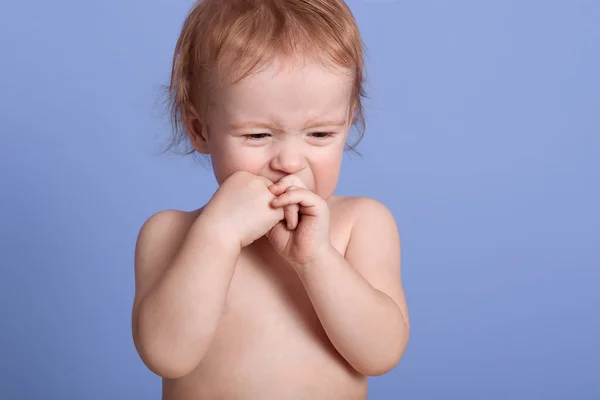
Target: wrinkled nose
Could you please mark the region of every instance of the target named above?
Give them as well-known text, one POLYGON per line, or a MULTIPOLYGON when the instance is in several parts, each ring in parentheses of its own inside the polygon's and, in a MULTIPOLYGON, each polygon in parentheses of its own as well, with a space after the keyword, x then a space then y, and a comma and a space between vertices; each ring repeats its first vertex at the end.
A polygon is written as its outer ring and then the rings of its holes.
POLYGON ((302 152, 301 146, 288 140, 289 143, 281 143, 276 150, 271 162, 271 168, 274 170, 280 171, 286 174, 293 174, 300 171, 306 167, 306 160, 302 152))

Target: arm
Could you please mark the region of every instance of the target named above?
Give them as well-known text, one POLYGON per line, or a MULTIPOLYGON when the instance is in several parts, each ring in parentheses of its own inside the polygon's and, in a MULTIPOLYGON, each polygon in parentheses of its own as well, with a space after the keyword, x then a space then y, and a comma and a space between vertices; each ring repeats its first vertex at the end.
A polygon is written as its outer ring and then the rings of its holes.
POLYGON ((408 343, 409 333, 408 314, 400 276, 400 247, 398 231, 393 216, 382 204, 368 198, 361 198, 357 207, 358 212, 352 231, 345 258, 332 247, 317 260, 308 265, 295 266, 306 289, 315 310, 331 342, 341 355, 359 372, 365 375, 381 375, 394 368, 401 358, 408 343))
POLYGON ((148 368, 162 377, 175 378, 187 375, 197 366, 211 342, 221 317, 233 273, 240 251, 239 245, 213 229, 214 225, 202 214, 191 224, 185 221, 177 211, 165 211, 152 216, 140 230, 135 251, 135 269, 136 291, 132 316, 132 326, 134 342, 140 356, 148 368))

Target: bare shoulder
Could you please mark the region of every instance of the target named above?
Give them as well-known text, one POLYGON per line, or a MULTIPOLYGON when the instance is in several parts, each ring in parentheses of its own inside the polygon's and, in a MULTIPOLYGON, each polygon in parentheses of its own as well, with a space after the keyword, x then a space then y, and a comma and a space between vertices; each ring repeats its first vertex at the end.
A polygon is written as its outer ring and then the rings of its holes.
POLYGON ((346 209, 345 213, 350 225, 350 237, 347 252, 351 257, 364 259, 366 257, 373 259, 377 257, 385 257, 385 263, 395 265, 400 263, 400 238, 398 229, 395 218, 389 208, 381 202, 372 198, 366 197, 347 197, 340 201, 346 204, 340 207, 346 209), (380 254, 375 254, 375 251, 380 254))
POLYGON ((140 230, 140 236, 153 236, 156 234, 160 234, 165 229, 171 230, 167 233, 172 234, 172 230, 178 230, 193 223, 203 208, 193 211, 167 210, 159 211, 148 218, 142 226, 140 230))
POLYGON ((145 221, 140 230, 136 242, 134 259, 135 281, 136 286, 134 307, 155 284, 179 249, 187 233, 202 209, 192 211, 166 210, 155 213, 145 221))
POLYGON ((336 196, 331 202, 330 206, 333 212, 346 220, 352 230, 365 229, 373 229, 378 230, 377 227, 383 225, 393 230, 398 231, 395 219, 388 207, 381 202, 373 198, 357 196, 336 196))
POLYGON ((156 213, 147 219, 140 229, 136 244, 136 256, 157 256, 156 252, 161 250, 156 248, 156 244, 164 248, 170 248, 178 245, 180 241, 187 232, 199 214, 199 210, 190 212, 175 210, 165 210, 156 213))

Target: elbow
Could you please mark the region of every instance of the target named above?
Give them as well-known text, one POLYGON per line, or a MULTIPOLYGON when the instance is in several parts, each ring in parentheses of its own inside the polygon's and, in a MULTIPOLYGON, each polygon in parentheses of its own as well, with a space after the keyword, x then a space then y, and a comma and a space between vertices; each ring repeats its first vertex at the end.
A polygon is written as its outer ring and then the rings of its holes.
POLYGON ((392 361, 382 361, 365 365, 358 369, 357 368, 358 372, 366 376, 380 376, 385 374, 389 372, 394 369, 397 365, 400 359, 395 359, 392 361))
POLYGON ((161 340, 148 332, 149 331, 139 329, 139 319, 137 325, 134 321, 133 328, 133 337, 134 345, 142 361, 149 370, 160 377, 168 379, 177 379, 185 376, 191 373, 201 361, 195 359, 190 352, 186 352, 186 354, 182 354, 172 347, 168 345, 168 341, 161 340))
POLYGON ((398 365, 404 354, 408 344, 409 335, 407 330, 395 341, 394 345, 387 347, 377 354, 373 354, 361 362, 356 363, 354 367, 361 374, 368 376, 381 376, 391 371, 398 365))
POLYGON ((389 372, 394 369, 401 359, 395 358, 392 359, 388 357, 388 359, 370 360, 370 362, 361 363, 361 364, 354 367, 360 374, 367 376, 380 376, 385 374, 389 372))
POLYGON ((403 354, 403 352, 398 353, 392 353, 384 357, 376 358, 374 357, 367 361, 356 365, 355 368, 358 372, 366 376, 380 376, 385 374, 389 372, 395 368, 398 364, 403 354))
POLYGON ((184 377, 188 375, 193 371, 194 367, 185 366, 180 363, 175 363, 166 361, 162 362, 148 358, 146 359, 142 358, 142 359, 149 370, 162 378, 169 379, 178 379, 184 377))
POLYGON ((194 369, 199 364, 188 355, 183 357, 179 356, 173 351, 168 351, 164 345, 158 345, 152 346, 148 344, 141 343, 135 345, 141 359, 148 369, 155 374, 166 379, 177 379, 189 375, 194 369))

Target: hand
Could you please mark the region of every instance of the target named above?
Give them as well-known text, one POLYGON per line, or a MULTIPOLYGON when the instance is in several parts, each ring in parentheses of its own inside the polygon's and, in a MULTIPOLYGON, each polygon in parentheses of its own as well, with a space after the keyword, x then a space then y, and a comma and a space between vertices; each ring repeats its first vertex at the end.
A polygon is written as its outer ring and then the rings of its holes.
POLYGON ((292 174, 285 177, 275 184, 269 186, 269 190, 277 197, 271 202, 272 206, 283 210, 285 219, 276 224, 266 235, 277 252, 292 264, 300 266, 312 261, 330 246, 330 215, 327 202, 319 196, 308 189, 298 177, 292 174))
POLYGON ((239 242, 240 247, 245 247, 266 234, 274 225, 284 219, 284 209, 271 207, 270 203, 276 196, 267 188, 274 183, 266 178, 243 171, 237 171, 224 181, 204 208, 203 214, 221 231, 225 231, 225 237, 229 237, 233 240, 239 242))

